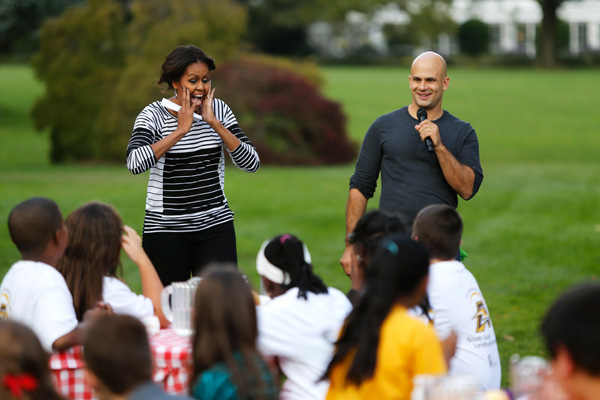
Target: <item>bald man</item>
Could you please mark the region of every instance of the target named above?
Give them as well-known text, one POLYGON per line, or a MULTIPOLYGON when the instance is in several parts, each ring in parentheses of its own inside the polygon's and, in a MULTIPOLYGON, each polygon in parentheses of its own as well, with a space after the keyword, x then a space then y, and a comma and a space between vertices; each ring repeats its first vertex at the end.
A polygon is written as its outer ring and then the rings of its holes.
POLYGON ((398 215, 405 226, 410 227, 417 213, 424 207, 431 204, 448 204, 456 209, 459 195, 467 201, 476 194, 484 177, 479 158, 479 145, 475 131, 470 124, 459 119, 442 109, 443 94, 448 88, 449 82, 446 63, 442 56, 433 52, 425 52, 414 59, 409 78, 412 101, 409 105, 377 118, 366 133, 350 183, 350 190, 346 210, 346 249, 340 262, 349 275, 354 254, 347 238, 366 209, 368 201, 374 195, 379 174, 381 173, 381 192, 379 208, 398 215), (416 112, 421 108, 427 111, 427 120, 419 122, 416 112), (427 138, 431 139, 434 151, 429 151, 425 142, 427 138))

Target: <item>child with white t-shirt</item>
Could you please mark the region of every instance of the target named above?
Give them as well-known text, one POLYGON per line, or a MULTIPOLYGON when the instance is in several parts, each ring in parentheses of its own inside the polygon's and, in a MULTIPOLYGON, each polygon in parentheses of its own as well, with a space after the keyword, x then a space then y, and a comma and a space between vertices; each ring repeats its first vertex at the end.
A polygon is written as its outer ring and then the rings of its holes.
POLYGON ((285 234, 271 239, 264 243, 257 256, 257 271, 260 275, 265 290, 271 300, 257 307, 258 333, 258 348, 264 356, 276 358, 278 366, 286 379, 282 386, 280 396, 281 400, 324 399, 330 383, 321 378, 334 352, 334 344, 337 339, 345 318, 352 309, 351 303, 344 294, 335 288, 329 287, 314 273, 310 255, 305 244, 293 235, 285 234))
MULTIPOLYGON (((0 284, 0 318, 19 321, 33 330, 39 338, 46 351, 66 349, 82 342, 83 324, 79 324, 73 306, 71 294, 62 275, 54 267, 65 250, 68 239, 68 232, 59 209, 55 202, 46 198, 37 197, 24 201, 13 208, 8 219, 8 226, 11 238, 21 254, 22 260, 12 265, 0 284)), ((87 318, 110 312, 110 308, 101 303, 95 303, 87 314, 87 318)))
POLYGON ((501 377, 501 366, 495 333, 490 314, 482 292, 472 273, 460 262, 454 259, 459 252, 463 228, 462 220, 458 212, 452 207, 445 205, 431 205, 422 209, 417 215, 413 225, 413 238, 424 245, 428 249, 430 260, 429 282, 427 290, 432 311, 430 315, 433 320, 435 329, 439 337, 443 339, 453 332, 457 334, 455 353, 449 360, 449 375, 468 375, 476 379, 483 390, 499 389, 501 377))
POLYGON ((169 323, 162 311, 160 299, 163 286, 153 265, 141 246, 141 237, 131 228, 123 225, 121 218, 115 209, 107 204, 96 202, 88 202, 75 210, 66 218, 66 225, 69 231, 69 241, 63 256, 58 260, 57 270, 62 273, 73 296, 73 303, 78 319, 99 300, 111 305, 114 313, 131 315, 143 321, 147 327, 166 327, 169 323), (139 268, 143 295, 135 294, 117 275, 120 264, 121 248, 139 268))

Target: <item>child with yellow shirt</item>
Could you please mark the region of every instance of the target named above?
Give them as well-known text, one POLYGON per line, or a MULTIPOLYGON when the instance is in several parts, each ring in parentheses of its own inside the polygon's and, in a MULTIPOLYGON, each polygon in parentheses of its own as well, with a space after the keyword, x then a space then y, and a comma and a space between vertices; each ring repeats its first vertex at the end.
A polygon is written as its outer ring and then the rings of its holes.
POLYGON ((382 240, 380 247, 373 256, 365 278, 366 291, 347 319, 337 344, 335 354, 325 374, 331 383, 326 400, 377 399, 410 399, 413 386, 413 377, 420 374, 444 374, 447 370, 441 345, 432 327, 408 314, 407 310, 420 303, 426 291, 429 266, 428 254, 424 247, 404 236, 392 235, 382 240))

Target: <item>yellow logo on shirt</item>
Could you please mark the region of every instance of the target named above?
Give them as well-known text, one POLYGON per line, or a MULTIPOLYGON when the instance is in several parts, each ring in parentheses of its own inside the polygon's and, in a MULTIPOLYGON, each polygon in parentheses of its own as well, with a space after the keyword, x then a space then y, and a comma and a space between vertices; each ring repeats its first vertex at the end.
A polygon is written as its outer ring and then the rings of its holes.
POLYGON ((477 318, 477 325, 476 332, 479 333, 485 331, 486 327, 487 326, 491 327, 491 320, 488 312, 484 302, 481 300, 476 302, 477 311, 473 319, 477 318))
POLYGON ((5 293, 0 296, 0 320, 9 320, 9 318, 10 300, 7 293, 5 293))

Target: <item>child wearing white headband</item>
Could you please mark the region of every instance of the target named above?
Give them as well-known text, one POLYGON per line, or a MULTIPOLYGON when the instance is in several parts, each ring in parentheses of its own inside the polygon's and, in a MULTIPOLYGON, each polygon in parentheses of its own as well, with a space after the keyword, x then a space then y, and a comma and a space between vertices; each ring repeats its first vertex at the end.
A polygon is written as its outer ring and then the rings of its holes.
POLYGON ((280 393, 280 399, 324 399, 329 386, 327 381, 318 381, 323 374, 333 354, 334 346, 345 318, 351 310, 352 306, 344 294, 335 288, 327 287, 318 275, 314 273, 311 257, 306 245, 293 235, 286 234, 272 238, 263 244, 257 256, 257 270, 260 275, 265 291, 272 300, 266 304, 257 307, 258 331, 258 348, 265 356, 276 357, 279 368, 286 378, 280 393))

